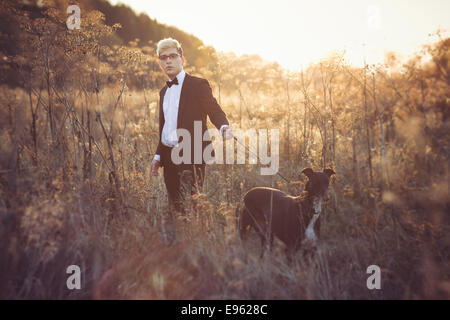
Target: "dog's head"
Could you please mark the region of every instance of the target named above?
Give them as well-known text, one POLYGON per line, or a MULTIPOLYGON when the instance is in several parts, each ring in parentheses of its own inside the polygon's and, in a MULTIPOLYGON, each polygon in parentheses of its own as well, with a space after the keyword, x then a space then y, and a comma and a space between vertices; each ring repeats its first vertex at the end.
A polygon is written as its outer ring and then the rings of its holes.
POLYGON ((307 176, 308 180, 306 184, 304 189, 307 193, 308 197, 312 198, 315 212, 320 214, 322 211, 322 206, 323 202, 328 200, 328 190, 330 178, 335 172, 331 169, 326 169, 322 172, 315 172, 310 168, 304 168, 301 173, 307 176))

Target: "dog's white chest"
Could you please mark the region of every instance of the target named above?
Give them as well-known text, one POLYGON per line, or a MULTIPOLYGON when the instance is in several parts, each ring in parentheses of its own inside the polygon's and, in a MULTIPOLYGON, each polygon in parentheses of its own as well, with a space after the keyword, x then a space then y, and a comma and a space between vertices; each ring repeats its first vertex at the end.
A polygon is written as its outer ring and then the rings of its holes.
POLYGON ((314 241, 314 242, 317 241, 317 237, 314 231, 314 226, 316 222, 320 215, 321 214, 314 214, 306 229, 305 233, 305 237, 307 240, 314 241))

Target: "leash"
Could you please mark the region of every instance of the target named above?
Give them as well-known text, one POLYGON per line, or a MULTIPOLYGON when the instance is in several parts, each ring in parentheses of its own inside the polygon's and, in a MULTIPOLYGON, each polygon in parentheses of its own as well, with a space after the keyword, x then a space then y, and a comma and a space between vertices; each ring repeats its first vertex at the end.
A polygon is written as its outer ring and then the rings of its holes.
MULTIPOLYGON (((246 145, 242 143, 234 136, 233 135, 234 140, 239 144, 245 148, 249 153, 257 157, 257 159, 261 162, 262 162, 258 155, 250 150, 246 145)), ((290 183, 290 181, 278 172, 276 174, 278 175, 288 183, 290 183)))

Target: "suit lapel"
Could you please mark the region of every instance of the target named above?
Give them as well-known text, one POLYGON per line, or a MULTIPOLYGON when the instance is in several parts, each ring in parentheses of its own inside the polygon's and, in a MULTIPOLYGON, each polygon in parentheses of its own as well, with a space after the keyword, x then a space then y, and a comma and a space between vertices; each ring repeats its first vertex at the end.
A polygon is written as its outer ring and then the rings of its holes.
MULTIPOLYGON (((167 84, 165 87, 164 86, 160 92, 160 104, 159 109, 160 119, 163 119, 164 115, 163 108, 163 104, 165 93, 167 89, 167 84)), ((162 131, 162 128, 161 129, 162 131)))
POLYGON ((179 103, 178 113, 177 122, 177 129, 180 128, 181 124, 181 119, 183 119, 183 114, 186 108, 186 102, 188 94, 190 81, 190 75, 186 73, 185 76, 182 87, 181 92, 179 103))

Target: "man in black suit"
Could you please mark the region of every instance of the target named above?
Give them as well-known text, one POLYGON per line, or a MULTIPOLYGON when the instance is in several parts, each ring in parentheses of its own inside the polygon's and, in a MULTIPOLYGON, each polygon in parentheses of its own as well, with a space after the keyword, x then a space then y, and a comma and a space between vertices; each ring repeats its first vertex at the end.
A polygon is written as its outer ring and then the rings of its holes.
POLYGON ((202 137, 207 129, 206 120, 208 115, 213 124, 219 129, 224 139, 229 139, 233 137, 232 130, 225 114, 213 96, 211 88, 207 80, 184 73, 183 66, 185 60, 182 49, 177 40, 169 38, 161 40, 158 44, 157 51, 160 66, 169 79, 160 92, 159 119, 159 129, 160 137, 155 156, 151 164, 151 175, 158 176, 158 167, 164 167, 164 179, 168 193, 170 208, 183 213, 183 195, 182 189, 184 184, 189 184, 193 193, 203 185, 205 174, 205 159, 203 159, 203 151, 211 142, 203 141, 202 137), (191 150, 189 159, 180 164, 172 155, 172 151, 180 142, 180 128, 189 133, 191 150), (194 134, 194 121, 198 127, 201 123, 201 136, 194 134), (194 149, 194 145, 201 143, 201 156, 195 152, 199 153, 199 148, 194 149), (201 142, 193 140, 201 138, 201 142))

